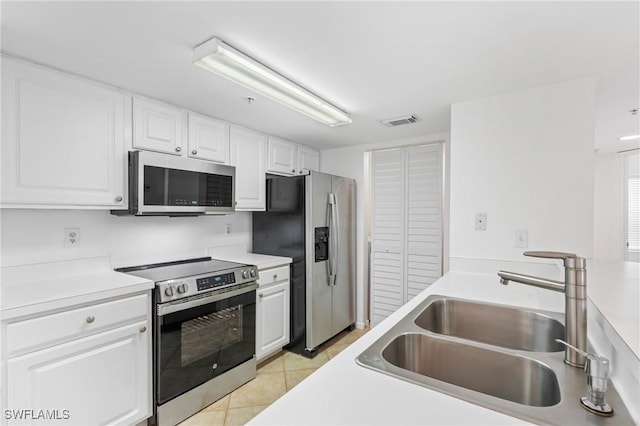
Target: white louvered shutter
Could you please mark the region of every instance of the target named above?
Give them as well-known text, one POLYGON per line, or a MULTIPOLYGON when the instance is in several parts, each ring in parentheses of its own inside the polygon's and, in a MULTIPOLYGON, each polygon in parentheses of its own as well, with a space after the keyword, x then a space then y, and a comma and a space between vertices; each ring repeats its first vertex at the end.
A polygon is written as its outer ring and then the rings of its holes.
POLYGON ((431 284, 442 275, 442 214, 442 161, 441 144, 433 145, 407 148, 407 183, 406 196, 407 200, 406 221, 406 265, 407 301, 414 297, 431 284))
POLYGON ((372 152, 371 159, 372 207, 371 276, 372 302, 371 319, 373 327, 424 289, 442 275, 442 144, 436 144, 372 152))
POLYGON ((403 285, 404 279, 403 266, 404 204, 404 152, 401 148, 392 150, 377 151, 372 154, 372 211, 371 278, 372 298, 371 321, 374 326, 399 308, 404 302, 405 298, 403 285))
POLYGON ((640 155, 631 155, 627 157, 626 173, 627 186, 626 190, 627 196, 627 260, 632 261, 640 261, 640 155))

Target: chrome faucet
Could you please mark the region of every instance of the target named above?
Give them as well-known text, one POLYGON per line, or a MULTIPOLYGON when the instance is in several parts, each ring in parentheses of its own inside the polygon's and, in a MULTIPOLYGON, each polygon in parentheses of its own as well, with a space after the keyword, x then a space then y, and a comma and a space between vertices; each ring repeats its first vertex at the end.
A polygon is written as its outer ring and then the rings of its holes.
POLYGON ((526 256, 564 260, 565 277, 563 282, 499 270, 500 282, 505 285, 511 281, 565 293, 565 338, 568 343, 582 352, 574 351, 566 347, 565 352, 565 363, 575 367, 584 367, 587 358, 582 354, 587 352, 587 305, 586 274, 586 259, 570 253, 538 251, 529 251, 522 253, 526 256))

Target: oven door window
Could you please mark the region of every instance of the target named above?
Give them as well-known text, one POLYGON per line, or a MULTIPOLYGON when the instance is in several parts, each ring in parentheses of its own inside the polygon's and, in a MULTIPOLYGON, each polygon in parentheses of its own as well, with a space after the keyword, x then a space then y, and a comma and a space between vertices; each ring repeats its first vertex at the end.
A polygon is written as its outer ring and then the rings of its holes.
POLYGON ((157 350, 158 400, 161 404, 211 379, 252 358, 255 353, 255 290, 242 295, 158 317, 157 331, 159 335, 157 350))

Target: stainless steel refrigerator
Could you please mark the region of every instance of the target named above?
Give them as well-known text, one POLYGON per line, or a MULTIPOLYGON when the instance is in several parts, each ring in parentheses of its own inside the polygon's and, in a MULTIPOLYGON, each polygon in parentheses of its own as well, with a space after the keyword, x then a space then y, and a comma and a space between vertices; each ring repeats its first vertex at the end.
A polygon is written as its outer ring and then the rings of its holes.
POLYGON ((355 180, 316 172, 304 176, 286 177, 271 176, 267 179, 266 212, 253 212, 253 252, 294 258, 291 268, 291 342, 287 349, 311 357, 315 355, 319 345, 325 342, 347 328, 352 329, 355 323, 355 180))

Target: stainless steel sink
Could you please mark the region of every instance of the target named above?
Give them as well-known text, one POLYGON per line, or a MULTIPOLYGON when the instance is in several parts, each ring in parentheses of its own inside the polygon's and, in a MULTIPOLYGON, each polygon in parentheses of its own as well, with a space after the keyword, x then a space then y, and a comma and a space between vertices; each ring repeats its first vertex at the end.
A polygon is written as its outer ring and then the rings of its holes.
POLYGON ((393 339, 382 352, 383 359, 396 366, 435 379, 489 395, 526 405, 539 407, 556 405, 561 400, 560 391, 556 375, 549 367, 538 361, 526 357, 497 352, 483 348, 445 340, 423 334, 412 333, 401 335, 393 339))
POLYGON ((563 349, 551 343, 554 338, 563 338, 563 314, 484 303, 435 295, 422 302, 358 356, 356 362, 362 366, 469 402, 538 424, 622 425, 633 424, 633 420, 611 382, 606 398, 615 411, 614 417, 602 417, 588 412, 580 406, 580 397, 586 395, 586 376, 583 370, 565 365, 563 349))
POLYGON ((491 304, 472 302, 456 299, 443 299, 433 300, 415 319, 416 325, 431 332, 448 335, 518 350, 541 352, 556 352, 565 350, 563 346, 554 339, 565 339, 565 330, 563 324, 547 315, 533 311, 491 304))

